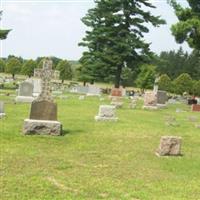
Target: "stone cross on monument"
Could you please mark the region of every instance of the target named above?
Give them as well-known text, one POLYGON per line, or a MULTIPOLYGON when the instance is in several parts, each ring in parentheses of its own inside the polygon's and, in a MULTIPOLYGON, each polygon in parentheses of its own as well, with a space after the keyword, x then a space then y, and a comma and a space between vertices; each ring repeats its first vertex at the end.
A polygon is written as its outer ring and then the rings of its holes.
POLYGON ((35 101, 36 102, 40 101, 44 101, 53 102, 53 99, 51 95, 51 88, 50 83, 53 76, 54 71, 52 69, 52 61, 49 59, 47 59, 43 61, 43 69, 38 69, 35 72, 34 76, 41 78, 42 82, 41 83, 41 92, 40 94, 35 101))

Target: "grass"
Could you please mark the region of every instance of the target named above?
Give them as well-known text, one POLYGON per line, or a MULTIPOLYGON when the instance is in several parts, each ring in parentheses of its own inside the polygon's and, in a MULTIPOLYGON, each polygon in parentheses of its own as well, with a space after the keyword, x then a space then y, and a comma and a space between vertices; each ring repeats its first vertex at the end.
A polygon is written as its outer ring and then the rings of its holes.
POLYGON ((191 113, 189 109, 186 105, 172 105, 165 109, 157 111, 147 111, 141 109, 141 101, 135 110, 128 109, 128 101, 127 99, 124 108, 117 110, 118 122, 95 122, 93 117, 97 114, 99 105, 109 103, 106 97, 102 103, 97 97, 89 97, 84 100, 78 100, 78 96, 74 95, 68 94, 68 99, 56 99, 58 106, 58 119, 62 122, 65 134, 59 137, 45 136, 23 136, 21 132, 23 124, 23 120, 28 117, 29 113, 30 105, 26 104, 14 104, 12 100, 15 97, 0 96, 6 103, 6 118, 0 120, 1 164, 0 199, 5 200, 91 200, 97 199, 118 200, 200 200, 200 130, 194 127, 194 123, 188 120, 188 116, 197 116, 200 123, 200 117, 199 113, 191 113), (154 153, 159 144, 160 137, 164 135, 175 135, 183 137, 182 157, 166 157, 158 158, 154 153), (170 115, 175 116, 180 126, 169 127, 165 125, 165 115, 170 115), (187 111, 188 112, 176 113, 175 111, 177 107, 187 111))

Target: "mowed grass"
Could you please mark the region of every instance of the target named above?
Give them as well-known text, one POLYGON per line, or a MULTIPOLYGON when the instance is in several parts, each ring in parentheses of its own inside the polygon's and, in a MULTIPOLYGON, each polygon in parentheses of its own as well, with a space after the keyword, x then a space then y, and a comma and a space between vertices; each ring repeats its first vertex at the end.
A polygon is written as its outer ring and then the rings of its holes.
POLYGON ((68 94, 68 99, 56 99, 58 106, 58 120, 63 123, 64 135, 59 137, 51 136, 38 136, 40 135, 26 136, 22 135, 23 120, 29 116, 30 104, 14 104, 12 101, 13 97, 0 97, 6 101, 6 118, 0 120, 1 164, 0 199, 5 200, 91 200, 95 199, 122 200, 194 200, 200 199, 200 133, 199 129, 195 128, 195 123, 188 120, 189 116, 196 116, 200 124, 200 114, 191 112, 188 106, 179 104, 170 106, 166 109, 155 111, 147 111, 141 109, 142 103, 140 102, 136 109, 128 109, 128 100, 125 100, 124 108, 117 110, 118 122, 95 122, 94 117, 98 112, 99 105, 110 103, 106 96, 105 101, 101 101, 96 97, 88 97, 84 100, 78 100, 78 96, 68 94), (183 137, 182 157, 160 157, 155 156, 155 151, 159 144, 160 137, 164 135, 175 135, 183 137), (169 115, 175 117, 180 126, 166 126, 164 118, 169 115), (180 108, 187 112, 177 113, 175 112, 176 108, 180 108))

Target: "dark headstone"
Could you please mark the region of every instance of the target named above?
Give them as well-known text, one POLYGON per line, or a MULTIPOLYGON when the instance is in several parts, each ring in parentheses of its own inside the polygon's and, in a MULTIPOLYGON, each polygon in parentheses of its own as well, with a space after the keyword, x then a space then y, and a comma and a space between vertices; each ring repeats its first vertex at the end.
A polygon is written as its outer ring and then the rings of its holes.
POLYGON ((195 99, 188 99, 188 105, 190 105, 197 104, 197 100, 195 99))
POLYGON ((166 103, 168 99, 166 91, 164 91, 158 90, 157 93, 157 103, 160 104, 165 104, 166 103))
POLYGON ((41 120, 47 120, 56 121, 57 119, 57 104, 52 102, 46 101, 37 101, 39 102, 35 101, 37 102, 33 102, 31 106, 30 119, 41 120))

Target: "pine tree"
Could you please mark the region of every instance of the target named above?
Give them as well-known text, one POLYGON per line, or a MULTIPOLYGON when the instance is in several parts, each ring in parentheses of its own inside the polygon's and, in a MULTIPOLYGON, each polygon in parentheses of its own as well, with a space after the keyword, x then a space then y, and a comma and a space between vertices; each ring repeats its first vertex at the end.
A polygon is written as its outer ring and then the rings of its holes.
POLYGON ((185 8, 181 7, 182 6, 176 2, 178 1, 174 0, 170 0, 171 5, 172 5, 179 20, 179 22, 173 25, 171 29, 172 31, 173 36, 174 34, 176 41, 179 43, 183 43, 184 41, 188 41, 187 42, 191 48, 195 49, 200 50, 200 1, 198 0, 187 0, 189 4, 189 7, 185 8))
POLYGON ((89 10, 86 16, 82 20, 84 24, 90 28, 86 33, 86 35, 80 45, 88 48, 88 51, 84 52, 80 61, 84 68, 86 73, 93 77, 94 80, 105 79, 110 76, 115 76, 115 87, 119 87, 121 80, 121 76, 123 67, 127 67, 134 69, 140 64, 148 61, 152 54, 149 48, 150 44, 146 43, 143 38, 145 33, 149 33, 149 30, 145 24, 149 23, 156 27, 166 22, 158 17, 153 16, 149 11, 145 11, 144 7, 155 8, 148 0, 117 0, 113 1, 107 0, 95 0, 96 5, 95 8, 89 10))
MULTIPOLYGON (((8 34, 10 31, 11 30, 4 30, 0 29, 0 40, 6 39, 8 34)), ((2 10, 1 12, 0 10, 0 22, 1 20, 2 10)))

